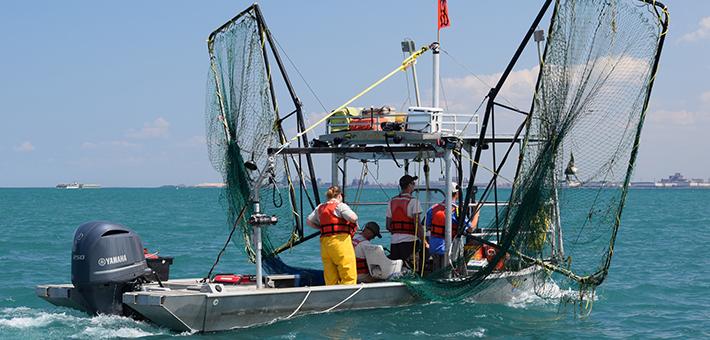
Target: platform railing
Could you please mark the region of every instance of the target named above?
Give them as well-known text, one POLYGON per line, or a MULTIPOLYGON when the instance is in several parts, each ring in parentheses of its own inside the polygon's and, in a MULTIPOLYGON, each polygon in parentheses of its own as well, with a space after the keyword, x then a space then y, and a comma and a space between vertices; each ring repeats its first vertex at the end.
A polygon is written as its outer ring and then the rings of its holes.
POLYGON ((375 113, 352 117, 336 116, 332 117, 327 120, 326 131, 327 134, 338 132, 351 131, 383 131, 382 123, 388 123, 401 124, 401 130, 409 132, 432 133, 439 133, 445 136, 456 136, 464 138, 473 138, 478 136, 479 118, 477 114, 466 114, 433 112, 410 112, 408 113, 391 113, 381 114, 375 113))

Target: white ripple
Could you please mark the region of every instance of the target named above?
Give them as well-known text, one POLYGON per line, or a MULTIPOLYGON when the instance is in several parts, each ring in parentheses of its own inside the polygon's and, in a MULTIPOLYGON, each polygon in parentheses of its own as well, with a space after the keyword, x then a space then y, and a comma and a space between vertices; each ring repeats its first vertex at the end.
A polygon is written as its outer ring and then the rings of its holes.
POLYGON ((157 328, 158 332, 151 332, 151 327, 144 323, 126 317, 110 315, 100 315, 92 317, 78 317, 62 312, 47 312, 22 306, 17 307, 0 309, 0 328, 25 330, 36 329, 32 332, 45 331, 40 328, 51 327, 60 327, 66 331, 81 332, 74 334, 66 334, 64 337, 86 339, 125 338, 135 338, 165 334, 157 328))
MULTIPOLYGON (((52 313, 40 312, 34 315, 26 315, 7 318, 0 318, 0 327, 5 327, 21 329, 44 327, 55 322, 75 322, 78 318, 68 315, 65 313, 52 313)), ((9 314, 17 313, 17 311, 11 311, 9 314)))
POLYGON ((93 339, 97 338, 101 339, 114 338, 135 338, 159 335, 163 333, 153 333, 145 331, 139 328, 123 327, 115 329, 100 327, 86 327, 83 332, 72 336, 69 338, 89 338, 93 339))

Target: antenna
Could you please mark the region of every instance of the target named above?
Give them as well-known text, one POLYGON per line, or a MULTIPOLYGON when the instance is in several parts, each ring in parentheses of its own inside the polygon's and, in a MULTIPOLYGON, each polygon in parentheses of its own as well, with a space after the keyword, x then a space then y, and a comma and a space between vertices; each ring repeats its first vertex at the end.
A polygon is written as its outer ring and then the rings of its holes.
POLYGON ((535 30, 533 38, 537 45, 537 49, 538 55, 539 64, 542 65, 543 60, 542 62, 541 47, 540 49, 541 42, 544 42, 545 38, 544 29, 535 30))
MULTIPOLYGON (((416 61, 411 64, 413 75, 413 79, 415 92, 416 106, 421 106, 419 87, 417 78, 416 65, 416 61)), ((415 44, 413 40, 409 39, 406 39, 401 42, 402 52, 407 53, 411 56, 416 50, 415 44)))

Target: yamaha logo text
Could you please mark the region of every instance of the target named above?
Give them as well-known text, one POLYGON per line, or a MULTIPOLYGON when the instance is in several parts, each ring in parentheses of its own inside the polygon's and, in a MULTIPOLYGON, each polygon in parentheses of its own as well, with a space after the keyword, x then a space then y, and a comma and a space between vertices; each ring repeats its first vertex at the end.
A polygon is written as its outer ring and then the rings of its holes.
POLYGON ((127 257, 124 253, 123 255, 113 256, 114 257, 99 258, 98 261, 98 265, 104 267, 102 266, 108 265, 119 264, 117 263, 127 262, 127 257))

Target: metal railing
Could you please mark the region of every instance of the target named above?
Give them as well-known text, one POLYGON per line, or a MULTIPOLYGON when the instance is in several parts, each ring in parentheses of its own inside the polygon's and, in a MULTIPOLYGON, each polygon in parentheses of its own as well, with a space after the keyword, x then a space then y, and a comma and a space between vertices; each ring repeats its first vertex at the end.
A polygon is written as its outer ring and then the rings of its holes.
POLYGON ((346 131, 383 131, 383 125, 390 123, 401 131, 440 134, 443 136, 456 136, 464 138, 472 138, 477 136, 479 132, 479 118, 477 114, 465 114, 434 112, 411 112, 407 113, 389 113, 383 114, 375 113, 367 114, 360 116, 333 116, 327 120, 326 131, 327 134, 346 131))

